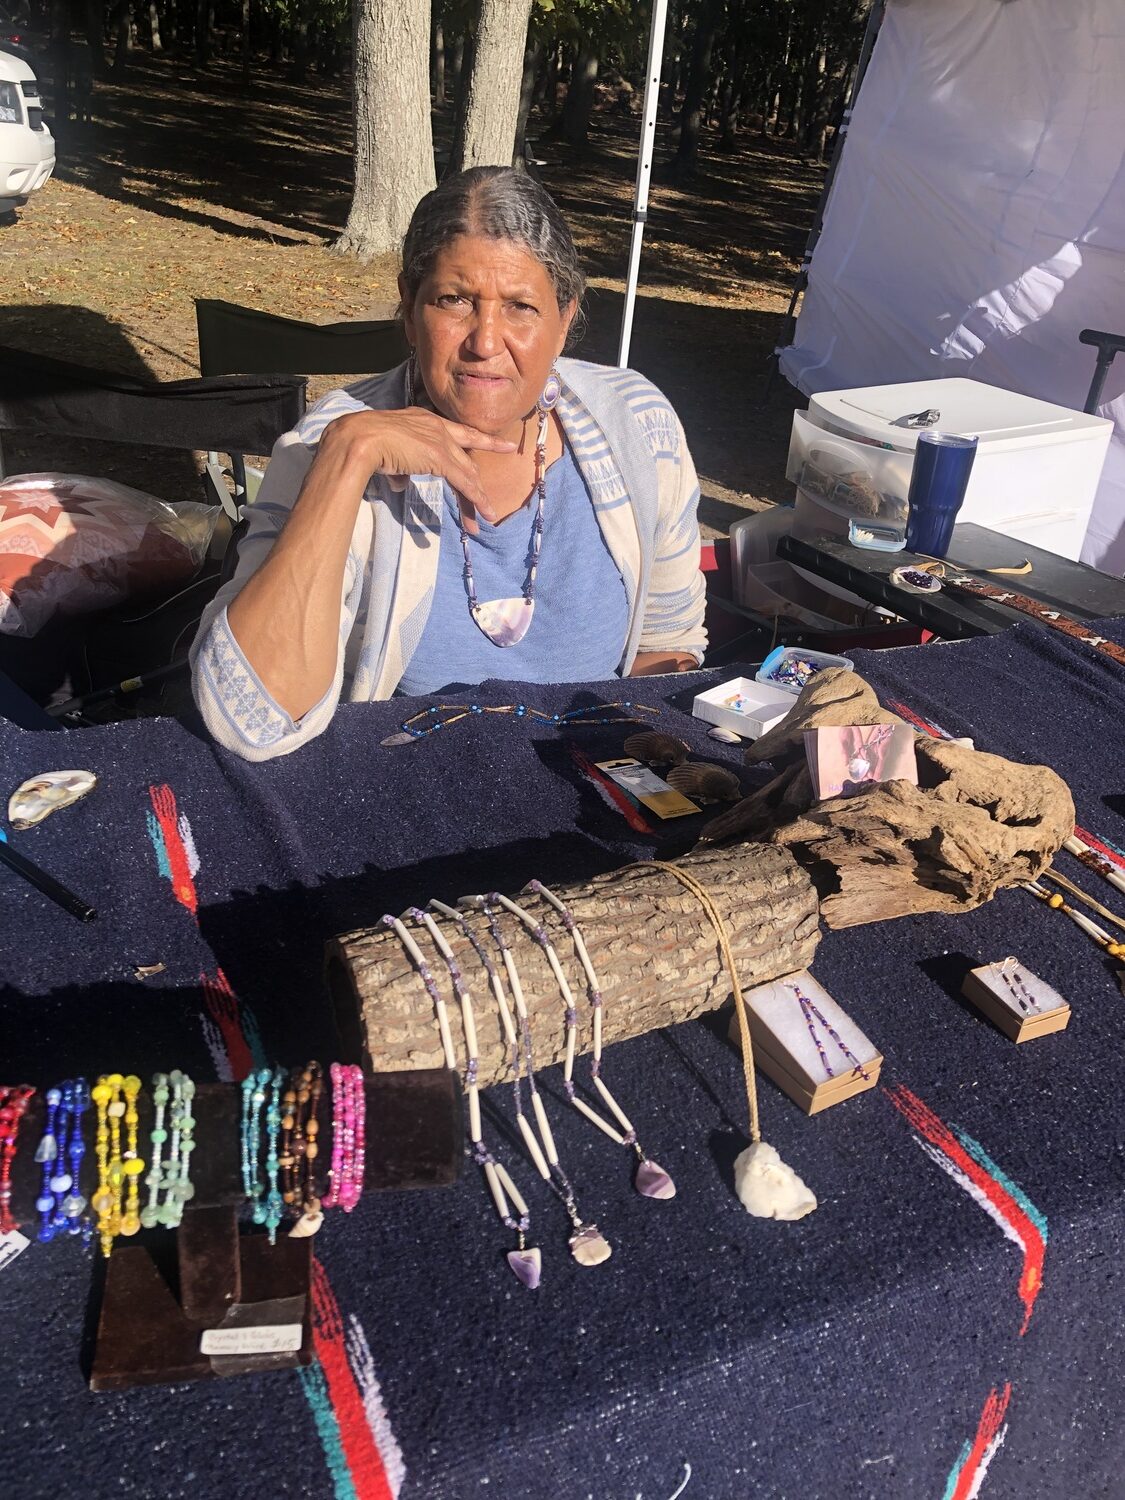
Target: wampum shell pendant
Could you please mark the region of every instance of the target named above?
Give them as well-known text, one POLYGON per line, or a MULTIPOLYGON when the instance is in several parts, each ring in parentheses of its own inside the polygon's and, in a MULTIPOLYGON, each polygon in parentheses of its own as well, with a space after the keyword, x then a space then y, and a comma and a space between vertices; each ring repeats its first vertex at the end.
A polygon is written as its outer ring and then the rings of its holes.
POLYGON ((596 1224, 589 1224, 580 1226, 570 1238, 569 1246, 574 1259, 581 1265, 591 1267, 602 1263, 612 1255, 612 1248, 608 1242, 601 1234, 596 1224))
POLYGON ((526 634, 530 626, 534 611, 534 600, 520 596, 481 602, 471 607, 471 614, 478 627, 498 647, 508 647, 518 644, 526 634))

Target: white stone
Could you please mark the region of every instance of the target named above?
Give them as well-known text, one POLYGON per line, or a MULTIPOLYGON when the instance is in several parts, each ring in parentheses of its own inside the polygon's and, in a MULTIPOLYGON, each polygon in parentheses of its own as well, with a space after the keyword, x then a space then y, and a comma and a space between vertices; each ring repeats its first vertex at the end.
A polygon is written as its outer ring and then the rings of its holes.
POLYGON ((783 1220, 798 1220, 817 1208, 817 1199, 800 1177, 781 1160, 776 1149, 762 1140, 747 1147, 735 1160, 734 1175, 737 1195, 747 1211, 755 1216, 783 1220))

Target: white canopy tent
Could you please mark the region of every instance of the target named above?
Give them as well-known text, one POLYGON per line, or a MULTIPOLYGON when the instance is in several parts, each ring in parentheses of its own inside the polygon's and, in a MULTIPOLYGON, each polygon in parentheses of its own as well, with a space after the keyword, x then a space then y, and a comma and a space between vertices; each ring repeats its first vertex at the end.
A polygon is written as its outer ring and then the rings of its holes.
MULTIPOLYGON (((1087 326, 1125 334, 1125 0, 888 0, 879 37, 854 107, 846 143, 825 212, 792 345, 780 352, 781 372, 804 393, 956 375, 1081 409, 1093 370, 1093 350, 1077 342, 1087 326)), ((1099 413, 1116 423, 1082 558, 1107 571, 1125 574, 1125 356, 1119 356, 1104 387, 1099 413)))

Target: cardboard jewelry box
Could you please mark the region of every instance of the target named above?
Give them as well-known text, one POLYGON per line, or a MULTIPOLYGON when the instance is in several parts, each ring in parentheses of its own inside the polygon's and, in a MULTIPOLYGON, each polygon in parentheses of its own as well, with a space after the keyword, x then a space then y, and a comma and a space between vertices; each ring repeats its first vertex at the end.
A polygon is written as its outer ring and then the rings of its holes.
MULTIPOLYGON (((752 1038, 756 1065, 810 1116, 876 1086, 884 1059, 867 1037, 806 969, 743 993, 752 1038)), ((732 1015, 729 1036, 734 1045, 739 1046, 738 1015, 732 1015)))
POLYGON ((739 677, 728 681, 697 695, 693 701, 692 715, 714 725, 730 730, 744 738, 757 739, 778 724, 793 707, 793 697, 776 685, 765 685, 751 678, 739 677))
POLYGON ((1068 1002, 1041 978, 1025 968, 1013 956, 969 970, 962 984, 962 994, 1016 1044, 1065 1029, 1071 1014, 1068 1002))

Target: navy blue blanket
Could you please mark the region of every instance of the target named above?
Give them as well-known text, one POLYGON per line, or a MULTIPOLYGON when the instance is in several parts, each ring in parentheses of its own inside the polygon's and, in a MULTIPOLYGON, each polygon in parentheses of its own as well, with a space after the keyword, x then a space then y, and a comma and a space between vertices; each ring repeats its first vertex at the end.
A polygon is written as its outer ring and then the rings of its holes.
MULTIPOLYGON (((543 1075, 560 1147, 586 1209, 614 1243, 613 1259, 591 1271, 571 1263, 560 1205, 524 1170, 545 1268, 540 1290, 523 1292, 501 1261, 507 1243, 473 1168, 450 1190, 366 1198, 351 1218, 333 1214, 316 1243, 316 1363, 306 1371, 96 1397, 85 1390, 81 1361, 95 1306, 90 1261, 73 1242, 32 1247, 0 1273, 0 1386, 5 1494, 212 1500, 253 1494, 418 1500, 741 1500, 745 1497, 969 1497, 1118 1496, 1125 1459, 1125 1342, 1122 1313, 1125 1003, 1104 956, 1073 925, 1018 891, 964 917, 916 917, 824 937, 814 971, 885 1054, 881 1087, 810 1119, 763 1079, 762 1131, 819 1195, 819 1211, 795 1226, 750 1219, 731 1193, 731 1160, 745 1142, 741 1063, 712 1019, 653 1034, 607 1053, 614 1088, 680 1190, 670 1203, 634 1195, 624 1153, 562 1106, 557 1069, 543 1075), (1017 1048, 957 996, 965 967, 1013 953, 1070 998, 1068 1031, 1017 1048)), ((99 922, 84 928, 1 870, 0 1076, 46 1085, 72 1073, 182 1066, 199 1078, 238 1075, 251 1058, 337 1055, 320 969, 325 938, 430 897, 586 876, 638 857, 681 852, 699 825, 672 825, 661 840, 639 837, 575 773, 558 732, 509 717, 473 718, 408 748, 378 743, 416 703, 344 707, 324 737, 289 759, 246 766, 170 720, 46 735, 0 726, 0 787, 48 767, 85 766, 102 778, 91 798, 12 841, 98 906, 99 922)), ((994 752, 1053 765, 1072 787, 1081 823, 1125 847, 1124 671, 1088 649, 1029 624, 990 639, 855 656, 880 694, 994 752)), ((485 685, 478 702, 531 702, 553 711, 633 693, 706 757, 740 765, 689 713, 693 694, 718 678, 694 677, 556 689, 485 685)), ((627 729, 572 730, 591 754, 618 753, 627 729)), ((1059 868, 1124 913, 1125 901, 1063 854, 1059 868)), ((493 1109, 510 1122, 508 1091, 497 1091, 493 1109)))

